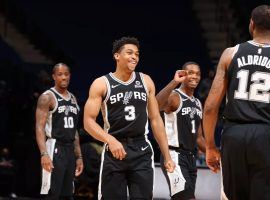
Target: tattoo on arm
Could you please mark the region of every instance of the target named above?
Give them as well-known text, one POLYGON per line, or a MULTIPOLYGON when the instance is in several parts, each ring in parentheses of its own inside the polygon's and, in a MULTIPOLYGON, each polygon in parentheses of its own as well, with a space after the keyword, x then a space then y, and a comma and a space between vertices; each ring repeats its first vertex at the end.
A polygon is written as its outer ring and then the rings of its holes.
POLYGON ((48 116, 50 105, 50 99, 49 95, 41 95, 38 100, 36 114, 36 124, 38 127, 36 128, 44 128, 45 124, 46 121, 48 116), (43 127, 40 127, 41 126, 43 127))
POLYGON ((50 101, 50 96, 46 94, 42 94, 39 98, 37 103, 36 116, 36 138, 40 151, 42 152, 46 151, 45 144, 45 140, 46 139, 45 132, 45 126, 46 122, 49 112, 51 100, 50 101))
POLYGON ((74 152, 76 157, 80 157, 82 154, 81 153, 80 144, 78 131, 76 131, 74 143, 74 152))

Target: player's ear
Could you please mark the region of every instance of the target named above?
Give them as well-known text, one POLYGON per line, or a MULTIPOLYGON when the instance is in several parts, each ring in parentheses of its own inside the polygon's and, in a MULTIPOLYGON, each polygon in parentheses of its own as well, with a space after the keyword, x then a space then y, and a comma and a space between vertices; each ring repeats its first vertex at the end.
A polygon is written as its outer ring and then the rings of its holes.
POLYGON ((119 53, 115 53, 114 55, 114 59, 117 60, 119 59, 119 53))
POLYGON ((249 31, 251 35, 252 36, 253 36, 253 32, 255 28, 254 25, 254 23, 252 19, 250 19, 249 27, 249 31))
POLYGON ((55 74, 52 74, 52 77, 55 82, 55 74))

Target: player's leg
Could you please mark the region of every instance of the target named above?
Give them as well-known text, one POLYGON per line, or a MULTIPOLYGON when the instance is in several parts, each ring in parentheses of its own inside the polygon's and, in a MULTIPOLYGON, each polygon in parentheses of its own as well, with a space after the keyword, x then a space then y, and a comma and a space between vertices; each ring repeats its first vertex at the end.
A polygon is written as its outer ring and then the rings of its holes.
POLYGON ((58 200, 60 196, 63 182, 65 171, 65 166, 66 164, 64 156, 62 149, 62 147, 57 144, 56 145, 54 151, 53 159, 53 163, 54 167, 51 174, 51 184, 49 192, 45 199, 48 200, 58 200))
MULTIPOLYGON (((176 165, 176 167, 173 173, 168 173, 164 168, 164 166, 162 166, 162 170, 165 176, 170 189, 170 193, 171 197, 172 200, 184 200, 195 199, 194 194, 194 187, 195 189, 194 180, 194 176, 191 177, 189 171, 190 165, 188 157, 191 155, 182 154, 177 152, 173 150, 170 150, 170 154, 172 158, 176 165)), ((161 163, 163 163, 163 156, 161 159, 161 163)))
POLYGON ((247 144, 248 148, 247 155, 250 172, 249 171, 250 183, 250 193, 249 200, 255 200, 259 199, 264 200, 270 199, 270 158, 269 154, 270 150, 270 133, 269 135, 270 125, 254 125, 249 129, 251 130, 249 139, 247 144))
POLYGON ((190 200, 193 199, 195 199, 195 189, 197 177, 197 173, 196 158, 194 154, 189 154, 189 169, 190 185, 190 200))
POLYGON ((127 185, 125 172, 126 164, 125 160, 119 160, 113 157, 113 156, 110 151, 106 151, 104 147, 104 149, 102 154, 101 163, 100 173, 99 190, 99 200, 116 200, 114 199, 121 200, 126 200, 127 198, 127 185))
POLYGON ((246 128, 242 125, 226 125, 223 130, 221 142, 221 153, 222 171, 224 192, 227 198, 231 200, 241 200, 248 199, 249 193, 249 181, 248 177, 249 177, 247 161, 246 156, 247 149, 246 142, 246 128))
POLYGON ((76 162, 75 158, 74 149, 73 147, 65 147, 66 166, 63 182, 61 193, 61 198, 64 200, 73 200, 74 186, 75 171, 76 167, 76 162))
POLYGON ((129 165, 127 176, 128 186, 129 190, 130 200, 151 200, 153 197, 154 170, 154 156, 152 148, 150 142, 143 141, 132 144, 127 144, 128 148, 127 156, 127 161, 129 165))
POLYGON ((196 163, 194 156, 189 154, 190 153, 180 153, 182 152, 178 153, 178 157, 179 161, 178 162, 179 168, 180 166, 181 173, 186 182, 185 181, 185 185, 184 190, 180 191, 174 195, 172 196, 172 200, 190 200, 195 199, 195 188, 196 180, 197 176, 196 163))

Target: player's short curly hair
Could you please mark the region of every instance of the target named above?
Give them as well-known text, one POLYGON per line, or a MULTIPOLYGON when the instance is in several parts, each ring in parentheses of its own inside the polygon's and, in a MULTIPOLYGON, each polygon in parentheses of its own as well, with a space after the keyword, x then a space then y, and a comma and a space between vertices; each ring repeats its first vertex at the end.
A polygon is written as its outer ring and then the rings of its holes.
POLYGON ((56 63, 58 64, 54 65, 52 72, 52 74, 55 74, 56 70, 61 66, 64 66, 68 68, 68 69, 70 73, 70 68, 67 64, 63 63, 56 63))
POLYGON ((270 6, 268 5, 260 5, 253 9, 252 13, 251 14, 251 19, 253 20, 253 24, 254 22, 256 28, 263 31, 270 31, 270 6))
POLYGON ((131 44, 136 45, 139 50, 139 45, 140 47, 138 39, 134 37, 123 37, 118 40, 115 40, 113 43, 112 55, 113 55, 118 52, 122 50, 123 46, 127 44, 131 44))
POLYGON ((189 61, 185 63, 182 65, 182 70, 185 70, 188 65, 197 65, 200 69, 200 65, 197 63, 193 61, 189 61))

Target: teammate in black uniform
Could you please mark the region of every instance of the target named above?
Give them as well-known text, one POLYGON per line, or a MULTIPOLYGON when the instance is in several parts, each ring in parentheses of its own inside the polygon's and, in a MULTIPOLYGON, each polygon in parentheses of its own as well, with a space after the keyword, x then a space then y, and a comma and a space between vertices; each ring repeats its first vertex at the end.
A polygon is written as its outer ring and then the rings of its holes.
POLYGON ((134 71, 139 60, 139 43, 136 38, 124 37, 114 42, 112 51, 116 64, 116 71, 96 79, 90 87, 89 96, 85 106, 84 117, 84 127, 93 137, 105 143, 102 158, 99 187, 99 199, 116 199, 118 200, 127 199, 127 186, 129 191, 129 195, 131 199, 152 199, 153 195, 153 179, 154 169, 153 150, 151 145, 147 138, 148 128, 148 117, 149 117, 154 135, 165 158, 165 167, 171 173, 174 169, 174 164, 169 154, 168 145, 162 120, 158 111, 158 106, 155 97, 155 87, 153 82, 148 75, 134 71), (101 108, 104 120, 104 130, 96 122, 96 118, 101 108))
POLYGON ((222 136, 221 147, 221 157, 223 180, 224 192, 228 199, 233 200, 256 200, 254 199, 266 200, 270 199, 270 132, 270 32, 270 5, 257 6, 252 12, 249 27, 253 40, 235 46, 224 51, 220 59, 214 81, 208 97, 205 104, 205 109, 203 119, 203 125, 205 133, 207 147, 206 152, 208 166, 215 172, 219 169, 219 163, 220 155, 215 145, 214 138, 214 131, 218 114, 218 109, 226 92, 227 101, 224 113, 225 124, 222 136))
POLYGON ((79 108, 75 97, 67 90, 70 78, 70 71, 68 66, 60 62, 59 64, 55 65, 53 71, 53 78, 55 82, 55 86, 52 88, 46 91, 39 97, 37 105, 36 116, 36 138, 39 148, 41 156, 42 174, 42 181, 41 194, 47 194, 46 199, 53 200, 65 199, 69 200, 73 199, 73 195, 74 187, 73 183, 74 177, 80 175, 83 169, 83 165, 79 141, 78 133, 76 129, 78 120, 79 108))
POLYGON ((174 78, 165 88, 160 91, 156 97, 161 111, 164 111, 164 115, 165 127, 167 135, 171 157, 176 164, 176 168, 173 173, 167 173, 163 170, 169 185, 172 199, 182 200, 195 199, 195 187, 197 175, 196 158, 197 146, 205 153, 205 146, 204 139, 202 135, 201 121, 202 115, 202 106, 200 101, 193 96, 195 90, 201 78, 200 68, 198 64, 194 62, 188 62, 183 65, 182 70, 176 71, 174 78), (179 88, 175 89, 180 84, 181 84, 179 88))

